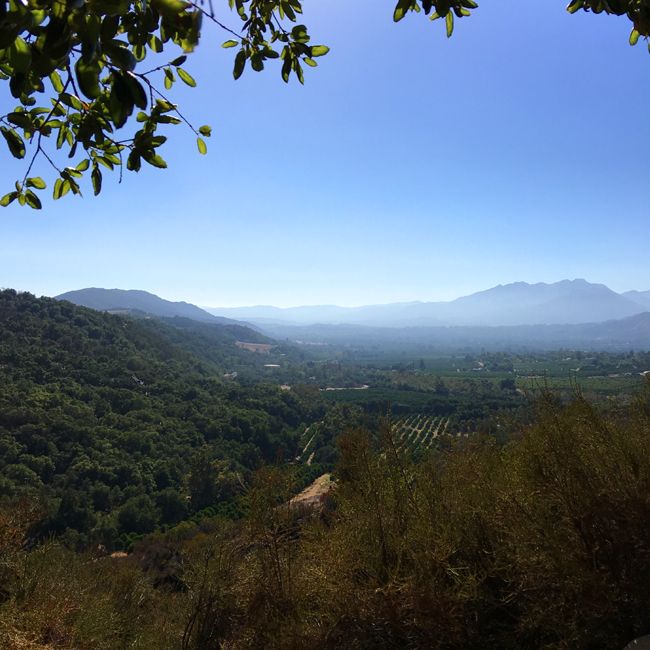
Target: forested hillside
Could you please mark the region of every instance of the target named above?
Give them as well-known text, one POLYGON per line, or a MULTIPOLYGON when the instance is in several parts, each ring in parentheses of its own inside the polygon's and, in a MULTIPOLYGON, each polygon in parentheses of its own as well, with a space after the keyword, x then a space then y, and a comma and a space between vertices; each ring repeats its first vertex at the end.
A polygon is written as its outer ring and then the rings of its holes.
POLYGON ((179 521, 209 506, 236 514, 238 497, 251 474, 262 462, 295 455, 298 430, 323 414, 319 400, 304 401, 295 391, 281 391, 277 385, 255 382, 245 385, 224 380, 223 374, 236 368, 254 378, 262 362, 257 356, 234 346, 236 339, 263 340, 254 331, 238 326, 205 325, 181 319, 162 321, 119 317, 57 301, 8 290, 0 293, 0 492, 6 496, 27 495, 40 501, 46 509, 40 534, 57 533, 79 547, 98 541, 111 546, 127 544, 132 537, 179 521))

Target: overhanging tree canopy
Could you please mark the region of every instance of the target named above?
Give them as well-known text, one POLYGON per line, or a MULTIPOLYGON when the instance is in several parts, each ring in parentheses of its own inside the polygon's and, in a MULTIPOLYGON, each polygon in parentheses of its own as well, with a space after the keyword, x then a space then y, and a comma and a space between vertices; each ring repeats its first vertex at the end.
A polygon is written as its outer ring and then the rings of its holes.
MULTIPOLYGON (((12 156, 26 160, 25 174, 0 201, 2 207, 15 201, 37 209, 42 205, 38 193, 48 186, 43 178, 31 175, 36 161, 42 156, 52 168, 54 200, 71 193, 81 194, 81 179, 89 174, 95 196, 102 190, 102 170, 139 171, 143 161, 155 167, 167 167, 158 150, 168 138, 158 133, 159 125, 183 124, 193 132, 200 153, 206 153, 210 126, 194 127, 166 94, 178 79, 192 88, 196 82, 183 65, 202 37, 202 26, 206 21, 229 35, 222 47, 235 49, 233 75, 237 80, 248 65, 255 71, 262 71, 269 60, 278 59, 283 80, 287 83, 292 75, 304 83, 304 66, 316 67, 316 59, 329 51, 325 45, 312 45, 307 26, 298 23, 302 8, 301 0, 227 0, 235 27, 225 24, 214 8, 214 0, 9 0, 0 0, 0 77, 18 103, 10 113, 0 116, 0 131, 12 156)), ((650 34, 650 0, 571 0, 568 12, 587 11, 627 16, 632 23, 631 44, 650 34)), ((478 6, 473 0, 398 0, 392 16, 397 23, 411 11, 444 20, 447 36, 452 36, 455 19, 467 16, 478 6)))

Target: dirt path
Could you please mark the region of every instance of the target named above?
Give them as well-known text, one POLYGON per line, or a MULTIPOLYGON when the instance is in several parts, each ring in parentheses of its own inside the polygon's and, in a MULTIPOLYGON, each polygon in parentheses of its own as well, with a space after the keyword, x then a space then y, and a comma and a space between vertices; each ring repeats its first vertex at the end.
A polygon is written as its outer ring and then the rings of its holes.
POLYGON ((317 478, 314 482, 293 498, 289 502, 291 506, 306 507, 316 507, 320 504, 324 496, 328 494, 335 484, 331 478, 331 474, 327 473, 317 478))

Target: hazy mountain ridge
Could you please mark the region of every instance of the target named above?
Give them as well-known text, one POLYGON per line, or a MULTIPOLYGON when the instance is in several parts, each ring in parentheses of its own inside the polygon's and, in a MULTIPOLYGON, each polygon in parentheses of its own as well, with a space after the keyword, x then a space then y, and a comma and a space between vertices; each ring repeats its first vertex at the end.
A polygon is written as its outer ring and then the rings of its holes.
POLYGON ((234 320, 213 315, 194 305, 186 302, 174 302, 166 300, 148 292, 140 290, 105 289, 93 287, 67 292, 54 297, 58 300, 66 300, 77 305, 101 311, 117 312, 121 311, 141 313, 166 318, 180 317, 202 322, 231 325, 242 324, 234 320))
POLYGON ((552 284, 520 282, 502 285, 448 302, 410 302, 349 308, 332 305, 285 308, 266 306, 210 310, 216 315, 188 303, 167 301, 145 291, 110 290, 91 288, 63 294, 56 298, 103 311, 127 311, 134 315, 150 314, 159 318, 228 326, 249 326, 248 322, 226 317, 246 318, 268 336, 313 344, 324 343, 343 345, 425 345, 443 349, 479 348, 500 349, 548 349, 564 347, 587 349, 650 349, 650 308, 644 307, 643 300, 650 302, 650 292, 637 291, 618 294, 604 285, 590 283, 584 280, 566 280, 552 284))
POLYGON ((650 291, 638 291, 635 290, 626 292, 620 294, 645 308, 646 310, 650 311, 650 291))
POLYGON ((281 308, 266 306, 234 308, 206 308, 211 314, 231 318, 244 318, 263 326, 333 324, 351 324, 382 327, 439 326, 498 326, 575 324, 601 322, 625 318, 650 310, 650 292, 629 292, 620 295, 605 286, 580 279, 562 281, 550 284, 519 282, 498 286, 447 302, 411 302, 353 307, 339 307, 330 305, 281 308))

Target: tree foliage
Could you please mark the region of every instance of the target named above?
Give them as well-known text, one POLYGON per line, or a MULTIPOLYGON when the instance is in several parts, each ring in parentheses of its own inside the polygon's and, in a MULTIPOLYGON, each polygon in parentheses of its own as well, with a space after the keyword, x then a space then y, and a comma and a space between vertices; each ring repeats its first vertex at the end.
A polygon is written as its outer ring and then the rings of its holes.
MULTIPOLYGON (((16 202, 38 210, 43 206, 39 193, 47 189, 47 181, 35 174, 35 163, 42 162, 52 170, 49 179, 54 200, 69 194, 81 195, 84 178, 89 177, 94 195, 101 193, 104 171, 139 171, 143 163, 162 169, 168 165, 159 151, 167 139, 164 127, 184 124, 195 136, 199 153, 206 154, 211 127, 192 125, 168 95, 177 80, 193 88, 197 83, 185 67, 188 57, 202 39, 204 22, 229 35, 222 47, 235 50, 233 74, 237 80, 248 66, 259 73, 269 61, 278 60, 285 83, 293 76, 304 83, 304 66, 315 67, 317 58, 329 52, 327 46, 311 44, 308 28, 298 20, 302 12, 301 0, 228 0, 232 27, 220 15, 226 4, 193 0, 0 0, 0 77, 17 103, 11 112, 0 116, 0 132, 12 157, 27 160, 25 173, 0 200, 0 207, 16 202)), ((568 8, 571 14, 581 10, 627 16, 633 24, 630 44, 650 35, 650 0, 572 0, 568 8)), ((444 21, 447 35, 451 37, 455 20, 467 16, 479 5, 473 0, 398 0, 392 16, 397 23, 410 13, 421 13, 444 21)))
POLYGON ((197 82, 183 66, 198 43, 205 19, 233 36, 222 45, 226 48, 236 48, 233 76, 239 78, 248 63, 254 71, 261 71, 269 59, 282 60, 281 75, 286 82, 292 73, 303 83, 303 65, 316 66, 315 59, 329 51, 324 45, 311 45, 306 26, 296 23, 302 10, 299 0, 228 0, 239 25, 236 31, 218 20, 212 5, 192 0, 86 0, 1 0, 0 5, 0 79, 7 81, 10 93, 19 103, 11 112, 0 117, 0 130, 13 157, 26 159, 29 148, 31 157, 23 178, 0 201, 3 206, 15 201, 38 209, 42 205, 36 191, 47 189, 44 179, 31 175, 34 163, 41 155, 54 171, 53 197, 57 199, 69 193, 81 194, 81 178, 89 175, 95 196, 101 192, 104 169, 139 171, 143 162, 162 169, 167 164, 158 151, 168 138, 160 133, 160 126, 185 124, 195 135, 199 152, 205 155, 211 128, 207 125, 194 127, 166 95, 177 80, 193 88, 197 82), (67 155, 68 163, 64 164, 52 149, 67 155))
MULTIPOLYGON (((40 524, 40 534, 58 534, 79 548, 95 540, 109 546, 127 546, 131 535, 143 534, 191 516, 200 518, 202 509, 211 508, 228 515, 236 514, 242 487, 262 462, 274 462, 278 456, 289 458, 297 454, 298 433, 313 416, 322 417, 323 404, 312 397, 308 400, 259 380, 246 385, 223 380, 224 369, 236 367, 244 378, 247 364, 264 362, 237 348, 225 326, 196 324, 207 333, 199 338, 187 327, 178 327, 156 320, 123 318, 78 307, 70 303, 4 291, 0 293, 0 459, 0 498, 27 497, 41 501, 46 512, 40 524), (210 350, 201 358, 192 351, 203 346, 210 350)), ((236 326, 238 335, 247 328, 236 326)))

